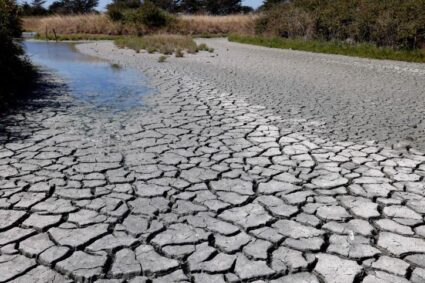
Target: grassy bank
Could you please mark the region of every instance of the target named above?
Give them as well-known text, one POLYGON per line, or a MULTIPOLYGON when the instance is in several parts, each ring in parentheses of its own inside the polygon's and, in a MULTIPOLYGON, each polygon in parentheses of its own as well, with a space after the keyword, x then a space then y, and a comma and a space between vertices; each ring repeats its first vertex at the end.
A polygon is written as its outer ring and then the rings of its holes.
POLYGON ((202 50, 211 52, 214 51, 203 44, 197 45, 191 36, 176 35, 162 34, 156 35, 149 35, 141 37, 122 37, 115 39, 115 44, 119 47, 124 48, 124 47, 132 49, 138 52, 141 50, 145 50, 150 53, 158 52, 166 55, 170 55, 175 53, 177 57, 182 57, 184 52, 191 53, 195 53, 202 50))
MULTIPOLYGON (((85 34, 102 35, 137 35, 141 30, 131 25, 112 21, 104 14, 91 14, 87 15, 56 15, 44 17, 27 17, 23 19, 23 30, 36 32, 43 36, 47 33, 49 37, 54 37, 54 33, 63 36, 70 34, 76 34, 81 35, 85 34)), ((214 36, 215 35, 226 35, 230 33, 235 33, 252 34, 254 31, 254 20, 257 16, 247 15, 213 16, 197 15, 181 15, 176 18, 177 20, 170 25, 154 31, 161 33, 169 33, 187 35, 214 36)), ((145 33, 150 31, 144 30, 145 33)))
POLYGON ((397 50, 392 48, 378 47, 376 45, 365 43, 351 44, 338 41, 324 41, 314 40, 292 39, 287 39, 279 37, 246 36, 233 34, 229 36, 229 40, 235 42, 255 45, 273 48, 288 49, 313 52, 319 53, 334 54, 376 59, 383 59, 425 63, 425 50, 397 50))

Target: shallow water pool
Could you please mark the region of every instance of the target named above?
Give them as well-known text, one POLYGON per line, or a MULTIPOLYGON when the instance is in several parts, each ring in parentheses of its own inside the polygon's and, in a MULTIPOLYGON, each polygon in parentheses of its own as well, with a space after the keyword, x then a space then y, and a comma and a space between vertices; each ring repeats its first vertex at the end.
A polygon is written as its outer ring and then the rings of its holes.
POLYGON ((146 78, 139 72, 130 68, 123 68, 103 60, 80 53, 73 43, 33 41, 24 41, 23 44, 27 54, 31 59, 33 63, 54 72, 62 78, 68 85, 70 94, 82 102, 89 103, 98 108, 109 110, 114 112, 127 110, 142 105, 141 97, 153 91, 146 84, 146 78))

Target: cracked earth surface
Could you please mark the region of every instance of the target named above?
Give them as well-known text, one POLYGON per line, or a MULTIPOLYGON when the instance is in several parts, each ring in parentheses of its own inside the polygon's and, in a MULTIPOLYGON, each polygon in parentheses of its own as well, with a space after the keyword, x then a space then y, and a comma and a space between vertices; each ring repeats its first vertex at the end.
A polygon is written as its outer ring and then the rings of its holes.
POLYGON ((116 50, 109 42, 81 46, 86 52, 112 58, 118 63, 141 68, 159 91, 145 99, 145 106, 114 114, 77 103, 58 86, 23 109, 2 118, 4 126, 0 147, 0 282, 230 282, 425 282, 425 155, 412 149, 401 152, 373 143, 336 142, 309 133, 276 126, 285 122, 284 117, 275 116, 262 106, 248 104, 235 94, 225 93, 208 81, 187 76, 158 63, 150 57, 127 50, 116 50))

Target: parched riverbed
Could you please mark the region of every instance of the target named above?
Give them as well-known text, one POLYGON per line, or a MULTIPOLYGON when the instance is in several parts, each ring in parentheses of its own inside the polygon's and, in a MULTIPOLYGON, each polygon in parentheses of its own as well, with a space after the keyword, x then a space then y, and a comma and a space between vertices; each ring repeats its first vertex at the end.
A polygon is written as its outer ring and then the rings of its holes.
MULTIPOLYGON (((337 142, 338 130, 331 131, 308 107, 330 108, 319 113, 342 118, 341 105, 346 105, 346 109, 358 109, 341 94, 341 104, 326 99, 324 81, 318 78, 314 85, 292 61, 310 67, 305 70, 334 78, 348 76, 345 70, 358 61, 364 71, 370 66, 376 69, 376 76, 386 72, 393 74, 388 80, 396 80, 395 65, 400 64, 399 74, 410 84, 420 86, 421 65, 371 61, 333 56, 273 50, 227 43, 222 40, 208 40, 208 44, 216 48, 216 54, 204 53, 184 58, 169 58, 167 63, 158 63, 158 56, 115 48, 109 41, 77 45, 77 49, 86 54, 110 61, 93 61, 108 73, 111 68, 134 75, 109 77, 109 84, 94 82, 82 88, 77 84, 92 74, 85 69, 73 76, 46 64, 46 87, 35 100, 13 113, 2 116, 0 140, 0 281, 29 282, 124 282, 358 282, 425 282, 425 155, 414 149, 394 150, 385 145, 349 137, 337 142), (290 99, 301 104, 309 99, 300 91, 300 101, 288 93, 304 83, 306 90, 317 84, 324 93, 305 108, 287 104, 290 99), (254 71, 268 68, 274 83, 254 71), (234 65, 239 59, 246 63, 245 71, 234 65), (277 98, 273 109, 270 98, 273 93, 277 98), (318 67, 336 65, 328 70, 318 67), (110 85, 119 85, 115 92, 110 85)), ((365 78, 364 82, 352 79, 358 87, 347 86, 354 94, 370 90, 371 99, 378 90, 365 78)), ((368 109, 365 96, 358 100, 358 108, 368 109)), ((343 80, 328 82, 331 87, 339 90, 343 80)), ((366 111, 363 118, 373 127, 372 114, 366 111)), ((381 100, 382 109, 387 107, 392 96, 381 100)), ((394 106, 403 101, 394 99, 394 106)), ((418 131, 424 128, 416 123, 418 131)))

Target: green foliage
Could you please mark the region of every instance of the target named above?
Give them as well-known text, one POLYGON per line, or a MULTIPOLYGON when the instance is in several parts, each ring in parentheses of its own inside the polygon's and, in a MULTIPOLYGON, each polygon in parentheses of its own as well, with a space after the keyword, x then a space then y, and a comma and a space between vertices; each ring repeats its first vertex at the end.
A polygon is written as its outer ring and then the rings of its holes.
POLYGON ((242 12, 247 13, 251 12, 252 8, 246 6, 242 6, 241 0, 147 0, 142 2, 135 0, 114 0, 113 3, 107 6, 107 12, 111 19, 120 21, 127 18, 126 14, 134 13, 134 11, 127 11, 140 8, 136 16, 140 21, 144 21, 146 25, 150 25, 155 27, 164 25, 164 17, 166 21, 167 15, 164 11, 175 13, 179 12, 188 14, 199 13, 206 13, 216 15, 223 15, 242 12))
POLYGON ((82 14, 91 13, 95 12, 95 8, 98 4, 98 0, 57 0, 52 3, 49 7, 49 12, 51 13, 64 14, 82 14))
POLYGON ((15 100, 20 93, 24 86, 28 85, 33 73, 32 67, 26 60, 21 57, 23 54, 23 49, 13 41, 13 37, 20 36, 21 32, 21 24, 18 15, 18 8, 16 4, 13 0, 0 0, 0 73, 2 74, 0 77, 0 108, 4 108, 11 102, 15 100))
POLYGON ((136 12, 133 19, 133 22, 142 24, 148 27, 153 28, 157 28, 161 27, 166 26, 169 20, 169 15, 165 12, 156 6, 156 5, 149 1, 145 1, 143 4, 136 12))
POLYGON ((178 48, 175 52, 175 57, 180 58, 184 57, 184 53, 183 53, 182 49, 178 48))
POLYGON ((165 55, 170 55, 174 53, 176 54, 176 57, 183 57, 183 50, 190 54, 194 54, 200 51, 204 51, 213 52, 215 49, 210 48, 205 44, 201 44, 198 46, 195 42, 192 37, 188 36, 177 35, 161 34, 156 35, 149 35, 141 37, 120 37, 115 40, 115 44, 119 47, 124 48, 124 47, 132 49, 136 51, 145 50, 149 53, 159 52, 165 55))
POLYGON ((216 15, 224 15, 229 14, 236 13, 240 12, 242 8, 241 1, 242 0, 204 0, 204 9, 210 13, 216 15))
POLYGON ((387 47, 377 47, 376 45, 368 43, 359 43, 353 44, 340 41, 308 40, 298 38, 296 39, 290 39, 279 37, 246 36, 238 35, 230 35, 229 38, 230 41, 274 48, 298 50, 321 53, 336 54, 368 58, 394 60, 425 63, 425 50, 397 50, 387 47))
POLYGON ((267 1, 271 3, 260 17, 256 20, 256 29, 258 33, 289 38, 296 38, 301 37, 310 39, 331 40, 347 40, 357 42, 367 42, 374 43, 380 46, 386 46, 400 48, 417 48, 425 45, 425 18, 422 13, 425 9, 425 0, 315 0, 294 0, 289 2, 277 3, 272 3, 281 1, 267 1))
POLYGON ((30 4, 26 2, 21 6, 21 15, 26 16, 42 16, 47 14, 48 12, 48 10, 42 6, 47 2, 44 0, 33 0, 30 4))
POLYGON ((141 33, 147 29, 151 30, 160 28, 172 24, 175 20, 174 16, 163 10, 158 7, 150 1, 144 1, 144 3, 139 6, 135 8, 134 2, 119 2, 112 4, 108 5, 107 9, 107 13, 110 19, 114 21, 117 21, 135 26, 141 33))
POLYGON ((162 63, 166 61, 168 57, 164 55, 161 55, 158 60, 158 62, 162 63))

